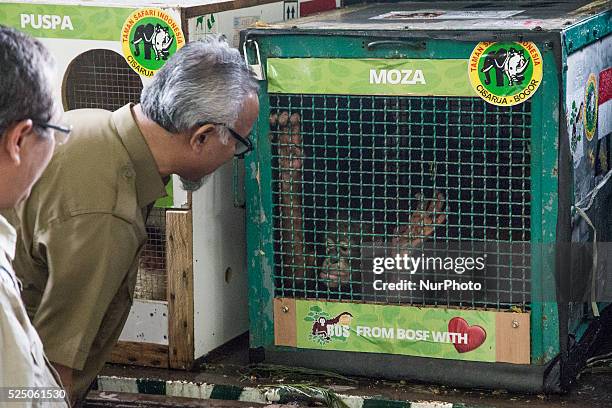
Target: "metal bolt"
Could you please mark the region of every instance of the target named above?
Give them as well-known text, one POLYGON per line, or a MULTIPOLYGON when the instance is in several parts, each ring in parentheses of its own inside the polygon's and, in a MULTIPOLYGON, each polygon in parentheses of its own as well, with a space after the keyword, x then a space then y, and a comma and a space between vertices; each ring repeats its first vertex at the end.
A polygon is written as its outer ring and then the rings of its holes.
POLYGON ((289 307, 287 306, 283 306, 282 308, 282 312, 284 313, 288 313, 289 311, 289 307))
POLYGON ((512 323, 512 327, 514 328, 518 328, 520 325, 518 321, 517 320, 513 320, 512 323))

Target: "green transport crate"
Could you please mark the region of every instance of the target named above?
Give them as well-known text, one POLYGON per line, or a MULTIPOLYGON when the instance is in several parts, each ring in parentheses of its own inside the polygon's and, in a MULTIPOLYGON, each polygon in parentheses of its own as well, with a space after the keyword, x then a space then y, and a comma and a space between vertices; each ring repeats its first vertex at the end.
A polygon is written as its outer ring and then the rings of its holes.
POLYGON ((409 2, 358 5, 290 22, 245 30, 241 35, 245 57, 261 81, 260 116, 252 135, 256 150, 246 158, 247 225, 251 356, 253 360, 313 367, 351 374, 538 392, 559 392, 571 383, 596 345, 611 308, 606 309, 612 279, 606 279, 611 225, 610 141, 612 130, 612 30, 609 1, 409 2))

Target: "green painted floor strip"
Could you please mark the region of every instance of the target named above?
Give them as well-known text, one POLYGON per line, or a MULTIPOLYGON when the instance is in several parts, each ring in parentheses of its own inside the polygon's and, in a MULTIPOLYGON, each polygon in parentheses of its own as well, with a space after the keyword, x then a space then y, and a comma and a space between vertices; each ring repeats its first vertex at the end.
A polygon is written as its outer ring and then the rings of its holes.
POLYGON ((390 400, 384 399, 364 399, 363 408, 411 408, 411 403, 407 401, 390 400))
MULTIPOLYGON (((279 392, 273 387, 243 387, 219 384, 196 383, 187 381, 167 381, 156 379, 141 379, 125 377, 98 376, 96 390, 107 392, 130 392, 153 395, 164 395, 179 397, 241 401, 255 403, 283 403, 279 401, 273 401, 269 398, 279 392)), ((394 400, 378 397, 347 395, 337 394, 350 408, 491 408, 487 406, 458 404, 438 401, 410 401, 394 400)))
POLYGON ((141 379, 136 379, 137 388, 139 392, 143 394, 160 395, 166 395, 166 382, 161 380, 141 379))
POLYGON ((227 385, 215 385, 209 399, 233 400, 239 400, 240 396, 243 392, 243 388, 235 386, 227 385))

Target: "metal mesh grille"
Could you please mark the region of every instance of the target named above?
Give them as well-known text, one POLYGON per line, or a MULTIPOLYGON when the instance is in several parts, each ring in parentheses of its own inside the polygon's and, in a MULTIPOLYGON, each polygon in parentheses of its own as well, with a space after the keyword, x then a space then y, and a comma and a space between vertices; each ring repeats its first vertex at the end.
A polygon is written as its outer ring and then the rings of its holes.
MULTIPOLYGON (((515 304, 528 307, 530 286, 530 144, 531 102, 512 107, 499 107, 488 104, 479 98, 354 96, 334 95, 270 95, 273 183, 275 262, 274 276, 277 296, 341 300, 373 301, 391 304, 454 305, 503 309, 515 304), (360 249, 392 242, 411 221, 411 216, 424 198, 433 198, 436 191, 444 195, 444 207, 433 209, 433 218, 446 214, 445 222, 435 228, 425 241, 436 244, 497 242, 526 246, 521 256, 507 254, 501 249, 487 263, 487 272, 482 281, 484 293, 448 292, 434 295, 369 292, 367 281, 372 279, 372 268, 365 265, 360 249), (336 262, 340 252, 345 254, 350 277, 335 285, 324 272, 335 245, 336 262)), ((438 274, 423 277, 442 281, 450 275, 438 274)), ((411 278, 398 273, 396 279, 411 278)))
POLYGON ((161 208, 152 208, 147 220, 146 230, 148 238, 140 257, 139 266, 135 291, 135 298, 151 300, 167 300, 167 280, 166 257, 166 232, 165 209, 161 208))
POLYGON ((64 109, 69 110, 87 108, 98 108, 113 111, 131 102, 138 104, 142 88, 142 83, 138 74, 132 70, 123 57, 114 51, 102 49, 96 49, 85 52, 74 59, 69 66, 66 73, 63 86, 63 93, 64 109))

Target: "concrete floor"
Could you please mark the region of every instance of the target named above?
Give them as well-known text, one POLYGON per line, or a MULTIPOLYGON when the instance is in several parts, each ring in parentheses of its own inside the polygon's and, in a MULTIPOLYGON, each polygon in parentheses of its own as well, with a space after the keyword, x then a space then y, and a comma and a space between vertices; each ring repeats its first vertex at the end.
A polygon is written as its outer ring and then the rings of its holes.
POLYGON ((459 389, 431 384, 422 384, 405 381, 390 381, 357 377, 343 378, 291 373, 291 368, 287 371, 264 365, 257 367, 249 366, 248 357, 248 338, 245 336, 238 339, 222 350, 208 357, 206 363, 201 365, 198 369, 190 372, 125 366, 108 365, 102 374, 112 376, 143 378, 155 378, 165 380, 183 380, 201 383, 234 385, 244 387, 251 387, 278 384, 313 382, 334 389, 339 393, 360 396, 382 396, 389 399, 409 401, 422 400, 433 400, 465 404, 471 406, 494 407, 504 408, 508 407, 567 408, 605 408, 612 407, 612 368, 595 373, 586 373, 581 376, 568 394, 551 396, 515 394, 504 391, 474 390, 459 389))

